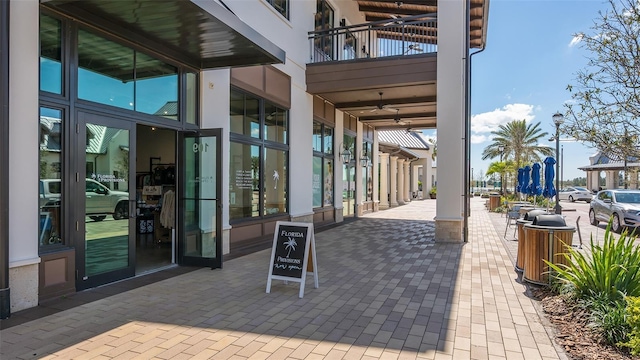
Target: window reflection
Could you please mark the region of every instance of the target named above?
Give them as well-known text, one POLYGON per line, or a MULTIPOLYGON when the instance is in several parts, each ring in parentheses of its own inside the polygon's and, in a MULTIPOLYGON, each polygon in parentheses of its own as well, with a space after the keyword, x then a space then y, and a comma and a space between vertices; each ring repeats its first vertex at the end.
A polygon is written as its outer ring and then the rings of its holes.
POLYGON ((230 102, 231 132, 253 137, 254 138, 260 138, 260 103, 258 98, 238 92, 232 90, 230 102))
POLYGON ((186 122, 190 124, 197 124, 197 116, 198 102, 197 104, 198 89, 197 74, 190 72, 186 74, 186 102, 185 106, 186 110, 186 122))
POLYGON ((135 64, 136 74, 135 99, 135 110, 139 112, 156 115, 175 120, 178 120, 178 71, 176 67, 164 63, 158 60, 136 51, 136 60, 135 64))
POLYGON ((259 208, 259 193, 260 165, 259 150, 259 146, 230 142, 230 165, 229 198, 230 219, 236 219, 252 217, 260 215, 259 208))
POLYGON ((264 186, 265 190, 265 198, 264 209, 265 215, 269 215, 287 212, 286 201, 287 197, 286 190, 287 186, 286 182, 287 176, 287 156, 285 151, 266 148, 264 164, 265 170, 264 186))
POLYGON ((62 34, 61 25, 61 21, 45 15, 41 15, 40 20, 40 90, 60 94, 62 93, 62 62, 61 39, 62 34))
MULTIPOLYGON (((78 97, 81 99, 158 116, 174 120, 179 120, 179 112, 178 93, 179 83, 178 68, 147 55, 111 41, 100 36, 80 29, 78 35, 78 97)), ((195 122, 195 89, 191 90, 189 99, 192 103, 191 114, 191 121, 195 122)), ((191 79, 192 87, 195 82, 192 75, 191 79)))
POLYGON ((265 136, 266 140, 282 143, 286 143, 287 114, 287 110, 282 109, 271 103, 265 102, 265 136))
POLYGON ((56 109, 40 108, 39 131, 39 205, 40 213, 39 246, 49 246, 62 243, 62 216, 61 207, 63 200, 62 193, 63 186, 62 171, 63 149, 62 112, 56 109))
POLYGON ((318 152, 322 152, 322 124, 318 122, 314 122, 313 125, 313 150, 318 152))
POLYGON ((78 98, 127 109, 134 110, 134 51, 128 48, 81 29, 78 34, 78 98))

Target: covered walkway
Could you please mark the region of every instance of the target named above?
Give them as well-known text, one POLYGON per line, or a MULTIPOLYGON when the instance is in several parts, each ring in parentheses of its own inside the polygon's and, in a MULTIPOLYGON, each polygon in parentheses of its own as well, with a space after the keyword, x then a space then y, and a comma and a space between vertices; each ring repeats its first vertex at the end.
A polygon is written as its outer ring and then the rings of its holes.
POLYGON ((265 293, 270 249, 225 262, 222 270, 199 269, 14 326, 2 325, 0 359, 56 358, 145 359, 207 359, 511 359, 567 359, 566 355, 554 346, 535 302, 526 295, 526 287, 518 282, 508 251, 484 206, 484 199, 474 198, 471 202, 470 243, 435 243, 435 200, 414 201, 404 206, 369 214, 356 221, 316 233, 320 286, 317 290, 307 283, 304 299, 298 299, 298 284, 275 281, 269 295, 265 293))

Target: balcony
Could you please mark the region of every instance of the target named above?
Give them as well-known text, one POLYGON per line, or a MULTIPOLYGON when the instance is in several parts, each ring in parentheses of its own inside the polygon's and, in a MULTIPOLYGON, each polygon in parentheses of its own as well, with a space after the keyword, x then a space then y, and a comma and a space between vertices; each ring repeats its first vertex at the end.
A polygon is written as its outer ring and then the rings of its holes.
MULTIPOLYGON (((438 34, 437 0, 422 1, 358 0, 359 10, 369 22, 363 24, 346 26, 309 33, 309 59, 306 71, 307 91, 334 104, 335 108, 351 114, 362 122, 380 130, 389 129, 427 129, 436 127, 436 97, 438 34)), ((469 27, 470 48, 483 48, 485 43, 488 0, 471 0, 469 27)))

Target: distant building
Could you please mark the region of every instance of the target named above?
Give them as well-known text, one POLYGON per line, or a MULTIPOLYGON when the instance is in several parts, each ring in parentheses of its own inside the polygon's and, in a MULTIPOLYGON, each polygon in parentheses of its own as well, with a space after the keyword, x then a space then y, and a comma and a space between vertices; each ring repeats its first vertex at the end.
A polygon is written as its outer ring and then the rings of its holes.
POLYGON ((599 190, 602 186, 600 180, 604 175, 605 183, 604 188, 610 189, 621 188, 625 187, 624 173, 626 168, 627 176, 627 188, 634 189, 638 189, 638 171, 640 168, 640 163, 637 158, 633 157, 627 158, 627 162, 615 160, 612 160, 601 152, 597 153, 589 157, 590 165, 581 167, 578 169, 586 171, 587 188, 593 191, 599 190))

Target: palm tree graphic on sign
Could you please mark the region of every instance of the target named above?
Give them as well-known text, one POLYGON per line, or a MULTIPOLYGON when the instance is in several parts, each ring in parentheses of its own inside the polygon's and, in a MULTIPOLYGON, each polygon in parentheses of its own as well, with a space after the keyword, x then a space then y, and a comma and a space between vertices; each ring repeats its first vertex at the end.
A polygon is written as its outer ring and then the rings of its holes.
POLYGON ((287 258, 289 258, 291 250, 295 251, 295 246, 296 248, 297 244, 294 238, 288 237, 289 240, 285 242, 285 250, 289 249, 288 250, 287 258))

